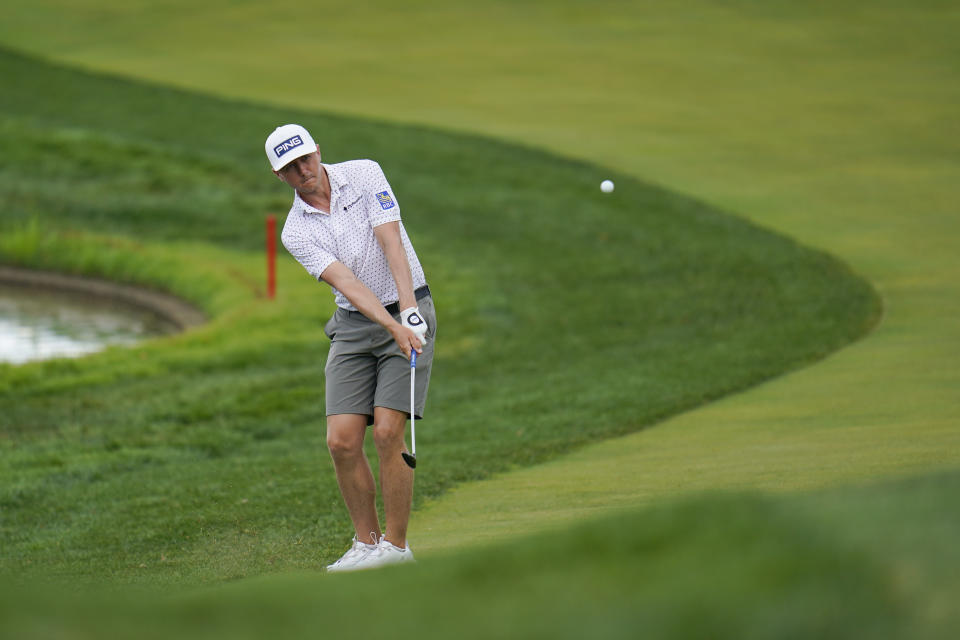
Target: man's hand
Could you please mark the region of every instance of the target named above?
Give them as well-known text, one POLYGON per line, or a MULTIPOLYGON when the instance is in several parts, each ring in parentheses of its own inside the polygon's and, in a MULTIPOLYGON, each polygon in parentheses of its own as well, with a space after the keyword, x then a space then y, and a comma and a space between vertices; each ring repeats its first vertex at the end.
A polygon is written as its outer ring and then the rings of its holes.
POLYGON ((387 327, 387 329, 408 360, 411 356, 412 352, 422 353, 422 343, 418 336, 409 328, 395 321, 387 327))
POLYGON ((427 340, 426 335, 428 328, 427 323, 420 313, 417 307, 410 307, 400 312, 401 322, 403 326, 413 331, 419 339, 422 345, 426 345, 427 340))

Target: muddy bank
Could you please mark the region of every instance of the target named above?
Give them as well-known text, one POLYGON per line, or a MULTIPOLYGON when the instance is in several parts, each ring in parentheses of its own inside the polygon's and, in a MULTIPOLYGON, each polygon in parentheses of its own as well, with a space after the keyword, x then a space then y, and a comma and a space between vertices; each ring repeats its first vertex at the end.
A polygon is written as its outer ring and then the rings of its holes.
POLYGON ((0 266, 0 283, 26 287, 38 287, 48 289, 82 293, 91 296, 121 301, 150 311, 168 320, 182 330, 204 324, 207 320, 205 314, 186 302, 172 295, 135 286, 116 283, 106 280, 5 266, 0 266))

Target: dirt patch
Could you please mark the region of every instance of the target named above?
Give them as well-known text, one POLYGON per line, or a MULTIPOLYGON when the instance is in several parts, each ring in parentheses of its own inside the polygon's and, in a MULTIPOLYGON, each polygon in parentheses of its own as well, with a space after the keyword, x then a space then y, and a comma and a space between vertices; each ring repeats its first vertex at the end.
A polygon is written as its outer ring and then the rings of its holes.
POLYGON ((116 283, 106 280, 5 266, 0 266, 0 282, 13 285, 83 293, 88 295, 120 301, 146 309, 168 320, 183 330, 204 324, 207 320, 205 314, 181 299, 169 294, 135 286, 116 283))

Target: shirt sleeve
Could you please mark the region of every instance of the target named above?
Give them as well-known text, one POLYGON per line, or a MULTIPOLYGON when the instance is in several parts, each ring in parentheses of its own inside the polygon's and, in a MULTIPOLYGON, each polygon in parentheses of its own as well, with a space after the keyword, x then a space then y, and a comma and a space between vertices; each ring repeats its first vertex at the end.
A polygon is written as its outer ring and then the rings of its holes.
POLYGON ((331 249, 334 245, 334 238, 322 238, 322 233, 315 237, 311 237, 302 226, 288 219, 281 236, 282 243, 287 250, 315 279, 320 280, 324 270, 337 259, 331 249))
POLYGON ((368 161, 368 165, 364 168, 365 186, 364 192, 367 199, 366 207, 371 227, 376 227, 386 223, 401 220, 400 208, 395 196, 379 164, 374 161, 368 161))

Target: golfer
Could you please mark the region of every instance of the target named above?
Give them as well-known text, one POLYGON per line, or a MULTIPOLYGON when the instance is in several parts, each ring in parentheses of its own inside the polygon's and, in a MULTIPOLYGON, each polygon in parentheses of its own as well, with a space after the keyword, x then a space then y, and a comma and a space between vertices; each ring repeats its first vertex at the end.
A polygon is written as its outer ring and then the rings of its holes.
POLYGON ((435 310, 424 272, 402 223, 399 204, 379 165, 370 159, 323 165, 318 146, 306 129, 292 123, 275 129, 266 140, 265 150, 275 175, 296 191, 282 233, 282 244, 313 277, 330 285, 338 308, 324 328, 331 344, 325 368, 327 441, 340 489, 355 529, 352 547, 336 562, 328 566, 328 571, 348 571, 414 561, 407 539, 414 473, 401 456, 406 452, 405 429, 410 409, 410 352, 416 351, 415 418, 422 418, 431 370, 436 322, 435 310), (380 483, 386 522, 382 531, 376 509, 376 484, 362 445, 370 425, 379 461, 380 483))

